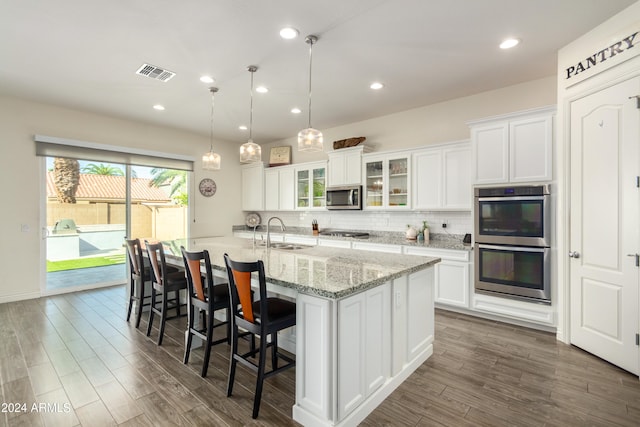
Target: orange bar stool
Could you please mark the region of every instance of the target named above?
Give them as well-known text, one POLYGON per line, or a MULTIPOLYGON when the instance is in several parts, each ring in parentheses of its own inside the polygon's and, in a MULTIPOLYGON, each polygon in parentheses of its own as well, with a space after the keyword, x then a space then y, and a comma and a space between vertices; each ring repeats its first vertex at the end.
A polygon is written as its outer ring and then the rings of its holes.
POLYGON ((196 252, 191 252, 181 247, 186 273, 188 296, 187 306, 188 320, 188 334, 183 363, 187 365, 190 355, 193 336, 196 336, 204 340, 204 359, 201 374, 202 378, 206 376, 210 358, 211 347, 224 342, 231 343, 231 315, 228 283, 214 285, 213 274, 208 250, 196 252), (226 337, 213 341, 214 328, 227 326, 226 337), (226 321, 214 324, 214 311, 226 309, 226 321), (195 320, 198 310, 203 314, 203 328, 195 328, 195 320), (201 271, 202 263, 205 268, 205 273, 203 278, 201 271))
POLYGON ((145 243, 153 276, 151 294, 151 301, 148 326, 146 335, 150 336, 153 324, 154 316, 156 314, 160 315, 160 324, 157 344, 161 346, 166 322, 169 318, 167 314, 168 310, 172 309, 176 310, 176 317, 181 316, 180 309, 180 300, 179 295, 180 291, 187 288, 187 284, 185 273, 181 271, 169 272, 166 263, 165 253, 161 243, 150 243, 145 239, 145 243), (175 301, 169 306, 169 293, 175 293, 175 301), (163 297, 158 309, 157 297, 159 293, 163 297))
POLYGON ((231 296, 232 324, 231 354, 227 392, 227 396, 232 396, 236 367, 238 362, 256 372, 257 376, 252 418, 257 418, 259 412, 263 383, 265 379, 294 366, 295 361, 277 350, 277 335, 279 331, 296 325, 296 303, 274 297, 267 297, 265 274, 262 259, 255 262, 240 262, 232 261, 226 253, 224 258, 229 280, 229 292, 231 296), (241 354, 238 349, 239 327, 261 338, 258 349, 252 348, 249 352, 241 354), (256 272, 259 283, 259 300, 254 302, 251 297, 251 274, 256 272), (271 370, 265 372, 267 347, 271 347, 271 370), (278 358, 288 362, 282 366, 278 366, 278 358), (254 358, 258 354, 258 364, 249 359, 254 358))

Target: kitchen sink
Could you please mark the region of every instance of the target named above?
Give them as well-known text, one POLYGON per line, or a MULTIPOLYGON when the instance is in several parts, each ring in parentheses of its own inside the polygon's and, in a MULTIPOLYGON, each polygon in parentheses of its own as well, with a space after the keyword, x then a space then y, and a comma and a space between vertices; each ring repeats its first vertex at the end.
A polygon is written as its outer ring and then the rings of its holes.
POLYGON ((292 250, 296 250, 303 249, 311 247, 310 245, 306 245, 291 243, 282 243, 278 242, 276 243, 272 243, 271 246, 272 249, 292 250))

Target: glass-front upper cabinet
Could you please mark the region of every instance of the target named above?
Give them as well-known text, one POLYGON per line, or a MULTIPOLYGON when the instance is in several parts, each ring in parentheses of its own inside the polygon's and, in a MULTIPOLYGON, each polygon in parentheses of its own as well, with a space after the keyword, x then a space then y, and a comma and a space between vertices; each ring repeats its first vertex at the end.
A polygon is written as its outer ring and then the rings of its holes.
POLYGON ((326 162, 301 164, 299 168, 296 168, 296 209, 304 210, 311 209, 324 209, 326 205, 326 162))
POLYGON ((364 190, 365 199, 364 206, 365 209, 409 209, 409 154, 394 155, 389 154, 382 156, 378 155, 374 156, 363 156, 365 189, 364 190))

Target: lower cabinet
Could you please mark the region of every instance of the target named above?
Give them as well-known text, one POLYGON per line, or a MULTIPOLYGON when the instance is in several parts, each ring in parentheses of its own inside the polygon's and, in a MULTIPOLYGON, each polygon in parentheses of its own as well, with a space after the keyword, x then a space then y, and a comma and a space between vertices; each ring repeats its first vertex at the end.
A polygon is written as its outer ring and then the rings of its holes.
POLYGON ((390 300, 391 284, 388 283, 342 300, 338 304, 338 316, 341 326, 338 333, 338 419, 342 419, 361 404, 370 395, 383 384, 390 375, 391 347, 390 343, 391 325, 391 309, 390 300))
POLYGON ((461 251, 453 250, 412 247, 406 246, 404 253, 411 255, 416 255, 440 257, 442 261, 435 266, 435 303, 466 308, 470 308, 470 300, 469 296, 470 286, 470 266, 469 251, 461 251))

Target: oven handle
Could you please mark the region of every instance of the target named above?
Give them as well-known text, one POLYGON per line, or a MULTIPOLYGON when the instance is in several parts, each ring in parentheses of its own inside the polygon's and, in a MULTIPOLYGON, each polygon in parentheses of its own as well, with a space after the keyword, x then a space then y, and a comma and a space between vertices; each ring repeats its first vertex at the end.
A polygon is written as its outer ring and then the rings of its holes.
POLYGON ((520 247, 508 246, 490 245, 477 243, 478 249, 492 249, 509 251, 526 252, 530 252, 543 253, 550 248, 540 247, 542 248, 534 247, 520 247))
POLYGON ((539 201, 543 201, 549 196, 521 196, 517 197, 506 196, 502 197, 479 197, 478 200, 482 202, 487 201, 539 201))

